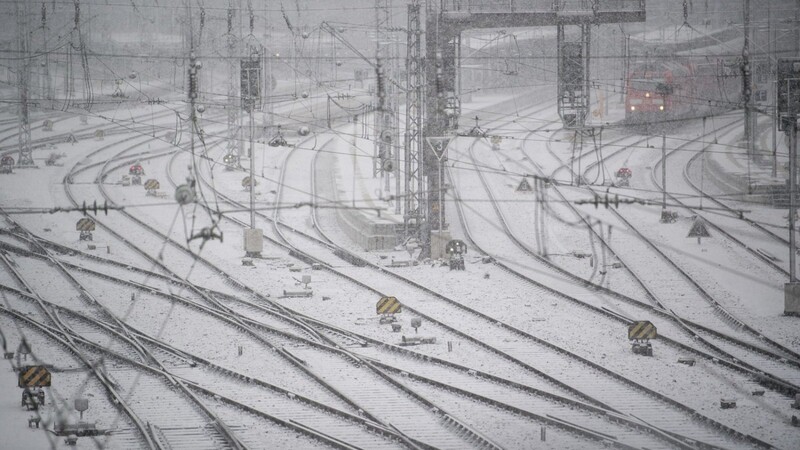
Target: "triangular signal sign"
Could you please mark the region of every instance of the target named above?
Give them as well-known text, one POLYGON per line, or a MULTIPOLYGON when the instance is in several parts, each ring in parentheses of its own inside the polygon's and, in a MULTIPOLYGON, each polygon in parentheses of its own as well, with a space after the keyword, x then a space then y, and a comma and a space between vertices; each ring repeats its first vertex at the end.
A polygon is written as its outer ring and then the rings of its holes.
POLYGON ((711 236, 707 229, 707 228, 703 219, 698 217, 695 220, 687 236, 688 237, 709 237, 711 236))
POLYGON ((452 138, 450 137, 427 137, 426 140, 430 149, 431 149, 439 161, 441 161, 452 138))
POLYGON ((516 191, 521 191, 528 192, 532 191, 532 188, 530 184, 527 179, 528 178, 523 178, 516 189, 516 191))

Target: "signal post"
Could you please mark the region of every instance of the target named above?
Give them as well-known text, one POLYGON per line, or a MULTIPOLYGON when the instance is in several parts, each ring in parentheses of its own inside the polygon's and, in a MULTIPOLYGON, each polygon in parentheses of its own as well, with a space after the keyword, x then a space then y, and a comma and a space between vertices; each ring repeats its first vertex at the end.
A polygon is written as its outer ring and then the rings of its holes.
POLYGON ((800 285, 797 281, 796 272, 796 256, 797 250, 796 241, 797 185, 797 121, 800 110, 800 58, 781 58, 778 62, 777 100, 778 118, 778 128, 789 135, 789 157, 790 161, 789 174, 790 203, 789 220, 789 247, 790 275, 789 283, 785 284, 785 306, 784 315, 800 315, 800 285))

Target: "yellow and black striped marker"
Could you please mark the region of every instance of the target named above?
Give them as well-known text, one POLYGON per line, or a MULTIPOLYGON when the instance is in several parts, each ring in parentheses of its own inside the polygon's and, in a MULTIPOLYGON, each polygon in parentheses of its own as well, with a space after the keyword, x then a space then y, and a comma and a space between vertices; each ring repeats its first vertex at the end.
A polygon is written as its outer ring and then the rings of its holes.
POLYGON ((84 217, 80 219, 76 224, 76 231, 94 231, 96 227, 95 221, 93 219, 84 217))
POLYGON ((147 190, 156 190, 160 188, 160 184, 157 180, 153 179, 150 179, 145 182, 144 187, 147 190))
POLYGON ((383 297, 376 303, 376 308, 377 314, 391 314, 398 313, 402 312, 402 308, 400 302, 394 297, 383 297))
POLYGON ((638 321, 628 326, 628 336, 629 340, 634 340, 655 339, 657 336, 657 330, 655 326, 649 321, 638 321))
POLYGON ((18 387, 22 388, 35 387, 47 387, 51 386, 51 373, 43 366, 22 366, 19 372, 18 387))

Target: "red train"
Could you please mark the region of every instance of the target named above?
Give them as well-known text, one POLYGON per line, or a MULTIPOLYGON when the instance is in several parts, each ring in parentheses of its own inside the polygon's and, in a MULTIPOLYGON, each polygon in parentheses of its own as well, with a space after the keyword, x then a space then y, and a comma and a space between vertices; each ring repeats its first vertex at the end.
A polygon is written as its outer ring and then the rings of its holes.
POLYGON ((741 107, 741 75, 740 38, 707 46, 708 40, 699 39, 694 46, 690 43, 661 47, 644 62, 633 63, 627 75, 625 86, 625 102, 626 118, 629 123, 644 123, 704 116, 741 107))

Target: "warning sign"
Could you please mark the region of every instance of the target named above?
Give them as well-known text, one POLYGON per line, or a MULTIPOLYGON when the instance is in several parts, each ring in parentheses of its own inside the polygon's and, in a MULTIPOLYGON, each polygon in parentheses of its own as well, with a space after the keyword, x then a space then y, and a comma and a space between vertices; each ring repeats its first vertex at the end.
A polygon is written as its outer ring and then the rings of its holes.
POLYGON ((96 224, 94 220, 90 218, 85 217, 78 220, 76 224, 76 231, 94 231, 96 227, 96 224))
POLYGON ((144 187, 146 190, 151 191, 156 190, 160 188, 160 184, 157 180, 153 179, 150 179, 145 182, 144 187))
POLYGON ((402 312, 402 308, 400 302, 394 297, 383 297, 376 303, 376 310, 377 314, 391 314, 398 313, 402 312))
MULTIPOLYGON (((249 190, 251 183, 251 179, 249 176, 245 176, 242 180, 241 185, 245 188, 249 190)), ((257 179, 253 179, 253 185, 257 186, 258 185, 258 181, 257 179)))
POLYGON ((22 388, 37 387, 47 387, 51 386, 51 373, 43 366, 24 366, 20 368, 18 382, 18 387, 22 388))
POLYGON ((698 237, 696 238, 705 237, 709 237, 711 236, 706 227, 705 222, 700 216, 696 217, 688 234, 687 237, 698 237))
POLYGON ((523 178, 516 189, 516 191, 521 192, 528 192, 532 191, 532 188, 530 184, 527 179, 528 178, 523 178))
POLYGON ((452 138, 450 137, 425 137, 426 141, 429 147, 440 162, 445 158, 447 148, 452 138))
POLYGON ((638 321, 628 326, 628 336, 629 340, 636 340, 655 339, 657 336, 657 330, 655 326, 649 321, 638 321))

